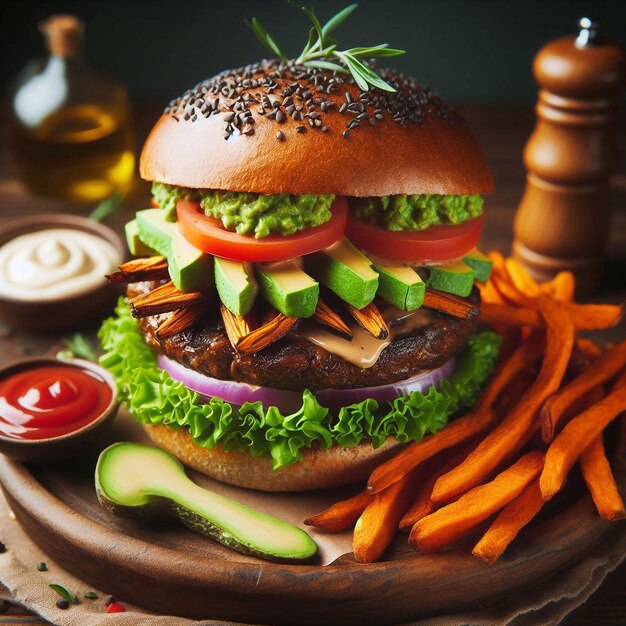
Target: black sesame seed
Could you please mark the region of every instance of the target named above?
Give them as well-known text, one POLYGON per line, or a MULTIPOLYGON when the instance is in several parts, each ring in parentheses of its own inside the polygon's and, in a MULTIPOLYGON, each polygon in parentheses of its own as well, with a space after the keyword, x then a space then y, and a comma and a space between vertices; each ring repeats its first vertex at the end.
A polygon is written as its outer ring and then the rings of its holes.
POLYGON ((70 604, 66 599, 61 598, 56 601, 56 607, 60 609, 65 610, 69 608, 70 604))
POLYGON ((302 133, 306 132, 306 130, 307 130, 305 126, 297 126, 295 130, 296 130, 296 132, 301 134, 302 133))
POLYGON ((280 141, 282 142, 286 140, 286 138, 285 134, 281 131, 277 131, 276 134, 276 138, 280 141))
MULTIPOLYGON (((349 113, 358 117, 356 124, 347 124, 350 129, 365 119, 372 125, 383 119, 386 112, 398 125, 403 126, 410 122, 420 126, 425 116, 431 115, 445 119, 450 123, 462 123, 462 119, 441 97, 427 86, 420 85, 413 79, 385 68, 378 69, 379 75, 397 91, 390 93, 374 89, 367 91, 358 90, 356 98, 350 93, 357 88, 352 76, 325 70, 300 66, 291 61, 271 60, 224 72, 189 89, 180 97, 168 103, 165 113, 177 121, 181 115, 184 121, 195 121, 200 114, 207 118, 216 111, 225 115, 224 125, 233 125, 243 134, 251 134, 249 130, 256 115, 272 114, 268 109, 275 110, 281 105, 286 108, 279 115, 278 110, 272 117, 281 121, 289 115, 299 122, 302 118, 297 113, 304 107, 307 114, 316 113, 312 120, 320 120, 319 124, 309 121, 310 125, 319 128, 326 126, 323 115, 336 106, 341 114, 349 113), (324 94, 336 93, 343 89, 343 102, 339 103, 323 98, 324 94), (221 104, 220 95, 228 100, 221 104)), ((233 133, 233 128, 226 127, 226 138, 233 133)), ((366 62, 373 67, 372 61, 366 62)))
POLYGON ((44 562, 40 562, 37 566, 37 570, 41 572, 45 572, 48 571, 47 564, 44 562))
POLYGON ((342 134, 344 138, 348 138, 350 135, 350 134, 349 130, 344 130, 342 134))
POLYGON ((110 604, 117 602, 114 596, 110 595, 108 596, 107 596, 104 603, 107 608, 110 604))
POLYGON ((282 110, 278 110, 275 118, 278 123, 283 123, 286 119, 287 116, 285 114, 282 110))
POLYGON ((327 126, 325 125, 321 127, 321 131, 326 133, 329 130, 327 126))

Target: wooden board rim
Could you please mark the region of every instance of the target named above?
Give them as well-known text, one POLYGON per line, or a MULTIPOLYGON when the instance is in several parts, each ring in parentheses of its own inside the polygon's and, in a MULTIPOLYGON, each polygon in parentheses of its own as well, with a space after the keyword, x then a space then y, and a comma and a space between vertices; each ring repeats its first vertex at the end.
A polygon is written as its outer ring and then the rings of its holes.
MULTIPOLYGON (((72 509, 47 490, 23 464, 0 457, 0 478, 8 501, 25 530, 44 551, 61 563, 59 556, 77 552, 87 561, 99 561, 99 570, 119 573, 107 588, 116 596, 149 609, 184 616, 247 620, 254 619, 254 614, 244 608, 249 602, 265 606, 263 617, 275 623, 286 623, 284 613, 306 601, 315 603, 302 623, 318 623, 322 618, 329 623, 346 615, 363 615, 362 624, 389 620, 391 606, 396 620, 437 613, 443 603, 454 611, 491 600, 560 570, 579 558, 612 531, 612 526, 598 518, 589 496, 583 496, 558 515, 530 530, 528 545, 512 560, 503 559, 495 566, 487 566, 465 552, 451 552, 370 564, 358 564, 347 557, 327 566, 217 561, 208 566, 206 560, 194 554, 183 553, 114 531, 72 509), (175 598, 149 597, 132 589, 126 593, 122 581, 136 579, 154 585, 155 581, 190 590, 203 590, 207 600, 192 607, 178 606, 175 598), (468 595, 468 589, 456 587, 454 600, 435 602, 430 596, 455 585, 460 576, 467 581, 477 580, 478 594, 468 595), (277 597, 281 598, 280 614, 271 611, 277 597), (289 599, 297 578, 297 599, 289 599), (209 609, 218 597, 226 604, 209 609), (416 598, 407 606, 409 589, 416 598), (522 576, 518 570, 522 559, 526 567, 522 576), (395 606, 403 598, 404 606, 395 606), (383 593, 386 600, 381 608, 383 593)), ((623 483, 626 419, 622 421, 617 471, 623 483)), ((102 587, 89 567, 79 567, 73 572, 89 583, 102 587)))

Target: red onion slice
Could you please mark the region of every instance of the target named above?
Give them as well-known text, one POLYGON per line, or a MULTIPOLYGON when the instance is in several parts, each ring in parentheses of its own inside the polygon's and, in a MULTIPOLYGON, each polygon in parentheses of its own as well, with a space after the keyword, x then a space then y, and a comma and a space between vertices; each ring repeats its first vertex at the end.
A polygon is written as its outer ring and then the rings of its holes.
MULTIPOLYGON (((283 390, 229 380, 222 380, 210 377, 190 369, 167 357, 158 355, 158 366, 169 373, 172 378, 183 383, 187 388, 198 393, 204 403, 214 396, 235 405, 258 401, 262 402, 265 407, 275 406, 284 413, 290 413, 298 410, 302 404, 302 392, 283 390)), ((437 386, 442 379, 451 375, 454 370, 454 357, 437 369, 422 372, 408 379, 384 385, 354 389, 327 389, 315 392, 315 396, 321 405, 334 410, 371 398, 381 403, 418 391, 424 393, 432 386, 437 386)))

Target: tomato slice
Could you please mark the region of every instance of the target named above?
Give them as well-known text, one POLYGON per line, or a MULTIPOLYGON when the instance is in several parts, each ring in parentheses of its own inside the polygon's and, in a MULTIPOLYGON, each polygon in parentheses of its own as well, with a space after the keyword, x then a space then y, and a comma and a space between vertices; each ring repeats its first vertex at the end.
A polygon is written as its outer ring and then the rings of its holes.
POLYGON ((457 225, 436 226, 420 231, 392 231, 364 221, 352 215, 348 216, 346 235, 351 242, 362 250, 390 260, 406 262, 406 261, 422 263, 436 261, 445 261, 459 258, 474 248, 480 239, 484 218, 484 213, 477 217, 457 225))
POLYGON ((254 262, 287 260, 323 249, 331 245, 343 237, 345 231, 347 216, 347 202, 345 198, 337 197, 331 206, 332 218, 325 223, 289 236, 273 235, 257 239, 250 235, 243 235, 223 228, 220 220, 205 215, 199 203, 185 199, 180 199, 177 204, 177 211, 179 227, 185 237, 192 245, 205 252, 228 259, 254 262))

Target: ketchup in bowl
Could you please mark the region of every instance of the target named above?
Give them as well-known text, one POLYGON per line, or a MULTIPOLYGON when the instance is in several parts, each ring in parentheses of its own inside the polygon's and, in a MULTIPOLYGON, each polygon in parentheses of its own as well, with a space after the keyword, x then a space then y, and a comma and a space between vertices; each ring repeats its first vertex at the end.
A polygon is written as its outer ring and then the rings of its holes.
POLYGON ((44 440, 62 436, 79 430, 96 420, 106 411, 111 402, 113 393, 110 384, 95 371, 73 365, 42 365, 15 372, 0 381, 0 435, 13 439, 30 440, 44 440))

